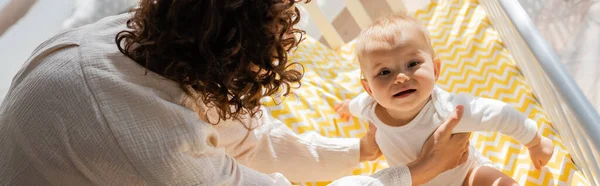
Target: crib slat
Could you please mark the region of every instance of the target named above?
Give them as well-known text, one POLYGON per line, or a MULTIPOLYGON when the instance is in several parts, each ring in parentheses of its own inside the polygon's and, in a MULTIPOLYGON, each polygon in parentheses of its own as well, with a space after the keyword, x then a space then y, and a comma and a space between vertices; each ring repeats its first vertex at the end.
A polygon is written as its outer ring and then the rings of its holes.
POLYGON ((557 54, 542 36, 529 16, 517 0, 481 0, 481 4, 490 20, 501 36, 504 44, 510 52, 522 73, 530 84, 536 97, 540 102, 552 124, 559 134, 573 159, 592 185, 600 185, 600 141, 599 132, 600 134, 600 117, 596 111, 561 62, 557 54))
POLYGON ((363 29, 370 25, 372 23, 372 19, 371 18, 368 14, 366 10, 360 1, 361 0, 345 0, 346 6, 348 10, 354 19, 361 29, 363 29))
POLYGON ((394 13, 395 12, 406 12, 407 10, 403 1, 404 0, 386 0, 388 4, 394 13))
POLYGON ((344 43, 343 39, 342 38, 335 29, 332 24, 328 21, 323 13, 318 6, 316 2, 311 2, 303 5, 306 10, 309 14, 311 18, 316 24, 317 27, 326 41, 327 41, 330 47, 334 49, 341 47, 344 43))

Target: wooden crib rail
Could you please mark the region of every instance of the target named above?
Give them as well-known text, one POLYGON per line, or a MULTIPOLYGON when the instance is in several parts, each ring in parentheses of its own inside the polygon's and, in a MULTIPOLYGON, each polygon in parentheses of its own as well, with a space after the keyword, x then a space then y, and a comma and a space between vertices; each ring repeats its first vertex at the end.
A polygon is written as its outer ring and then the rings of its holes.
MULTIPOLYGON (((322 10, 318 7, 317 2, 313 1, 313 2, 303 5, 303 6, 309 14, 312 21, 314 21, 319 31, 321 32, 322 36, 332 49, 336 49, 345 44, 344 40, 342 38, 331 23, 327 20, 322 10)), ((348 11, 351 15, 354 20, 358 25, 362 29, 366 27, 371 24, 373 20, 368 14, 362 3, 358 0, 345 0, 345 4, 348 11)), ((389 7, 395 12, 407 11, 403 0, 386 0, 389 7)))

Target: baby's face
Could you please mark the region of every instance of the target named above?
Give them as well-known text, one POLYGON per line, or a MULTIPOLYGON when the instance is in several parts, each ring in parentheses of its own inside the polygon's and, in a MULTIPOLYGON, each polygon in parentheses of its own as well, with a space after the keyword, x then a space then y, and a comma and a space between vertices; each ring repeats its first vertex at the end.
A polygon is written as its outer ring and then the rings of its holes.
MULTIPOLYGON (((367 50, 362 56, 360 60, 362 70, 366 80, 366 89, 377 102, 385 108, 400 111, 410 111, 416 109, 427 101, 434 88, 439 71, 439 59, 433 59, 433 52, 430 45, 419 31, 415 29, 412 31, 408 30, 401 36, 394 46, 382 42, 380 47, 373 47, 367 50)), ((378 46, 376 44, 371 46, 378 46)))

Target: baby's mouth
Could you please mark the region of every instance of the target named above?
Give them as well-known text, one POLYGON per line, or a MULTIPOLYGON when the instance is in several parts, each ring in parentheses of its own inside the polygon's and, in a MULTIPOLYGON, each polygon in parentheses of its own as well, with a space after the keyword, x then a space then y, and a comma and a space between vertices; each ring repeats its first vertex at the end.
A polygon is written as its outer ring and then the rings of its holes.
POLYGON ((410 94, 415 92, 417 90, 415 89, 409 89, 402 91, 393 95, 393 97, 404 97, 410 95, 410 94))

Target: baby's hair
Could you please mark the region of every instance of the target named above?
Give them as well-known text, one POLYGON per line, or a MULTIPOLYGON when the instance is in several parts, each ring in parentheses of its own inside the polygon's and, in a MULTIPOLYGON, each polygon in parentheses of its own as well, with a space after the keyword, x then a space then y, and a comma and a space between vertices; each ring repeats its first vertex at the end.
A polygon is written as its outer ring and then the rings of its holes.
POLYGON ((418 20, 404 13, 393 13, 375 21, 373 24, 361 31, 357 39, 356 48, 356 54, 359 61, 365 52, 382 48, 392 48, 398 44, 400 36, 408 29, 416 29, 423 34, 423 36, 427 43, 430 43, 429 35, 425 27, 420 24, 418 20))

